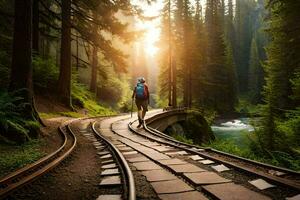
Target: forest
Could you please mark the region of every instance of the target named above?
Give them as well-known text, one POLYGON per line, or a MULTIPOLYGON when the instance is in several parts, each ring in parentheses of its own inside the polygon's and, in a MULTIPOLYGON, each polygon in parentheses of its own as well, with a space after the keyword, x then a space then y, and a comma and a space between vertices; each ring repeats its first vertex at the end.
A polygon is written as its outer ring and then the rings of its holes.
POLYGON ((144 76, 150 85, 151 108, 175 107, 184 107, 201 112, 208 121, 212 123, 214 118, 225 116, 244 116, 260 118, 253 125, 256 131, 247 138, 249 144, 247 149, 238 149, 231 144, 218 141, 206 145, 253 159, 293 169, 300 170, 300 26, 300 0, 149 0, 145 1, 115 0, 24 0, 17 1, 0 0, 0 145, 23 145, 39 137, 39 129, 44 126, 43 119, 58 116, 74 117, 107 115, 130 112, 132 91, 137 77, 144 76), (136 22, 146 23, 154 20, 158 21, 159 35, 155 39, 156 53, 150 57, 148 47, 143 42, 147 30, 134 28, 136 22), (161 4, 163 5, 156 16, 150 16, 144 13, 143 6, 161 4), (154 59, 157 64, 157 71, 153 66, 154 59))

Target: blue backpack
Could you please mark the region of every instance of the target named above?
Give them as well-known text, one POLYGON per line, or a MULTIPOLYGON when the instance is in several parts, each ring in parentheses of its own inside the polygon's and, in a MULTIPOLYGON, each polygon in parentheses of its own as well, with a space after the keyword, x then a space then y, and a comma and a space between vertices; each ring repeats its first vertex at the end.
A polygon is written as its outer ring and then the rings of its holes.
POLYGON ((145 85, 142 83, 137 83, 136 90, 136 98, 139 99, 146 99, 147 97, 147 95, 145 89, 145 85))

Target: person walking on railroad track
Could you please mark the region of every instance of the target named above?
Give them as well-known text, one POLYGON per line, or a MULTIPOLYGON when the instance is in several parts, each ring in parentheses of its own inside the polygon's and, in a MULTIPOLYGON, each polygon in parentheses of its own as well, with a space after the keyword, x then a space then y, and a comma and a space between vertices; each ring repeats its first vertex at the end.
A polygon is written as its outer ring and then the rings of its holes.
POLYGON ((137 84, 134 89, 132 96, 132 100, 133 99, 135 98, 135 102, 138 110, 137 115, 138 115, 139 125, 136 127, 139 128, 143 125, 144 125, 144 118, 148 109, 148 105, 150 101, 149 97, 150 97, 149 93, 148 86, 146 83, 145 78, 141 77, 142 78, 138 78, 137 84))

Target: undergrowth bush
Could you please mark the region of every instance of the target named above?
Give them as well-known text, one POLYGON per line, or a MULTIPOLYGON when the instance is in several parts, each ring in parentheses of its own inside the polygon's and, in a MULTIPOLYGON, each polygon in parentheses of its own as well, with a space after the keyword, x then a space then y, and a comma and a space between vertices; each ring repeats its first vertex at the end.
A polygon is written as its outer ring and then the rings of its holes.
POLYGON ((116 74, 111 74, 106 80, 102 82, 102 83, 99 87, 98 98, 103 102, 104 102, 109 105, 124 112, 128 112, 131 108, 131 99, 132 91, 130 88, 129 82, 128 78, 124 75, 121 76, 116 74))
POLYGON ((72 101, 74 106, 78 108, 82 108, 87 110, 88 113, 86 113, 93 116, 96 115, 111 115, 115 113, 112 109, 105 107, 101 105, 97 102, 93 99, 95 99, 95 95, 90 92, 85 85, 81 84, 77 82, 73 81, 72 86, 72 101))
POLYGON ((204 145, 215 149, 246 158, 253 160, 278 166, 288 168, 294 170, 300 170, 300 157, 283 152, 279 151, 267 151, 263 148, 261 146, 257 141, 256 139, 253 139, 253 137, 249 137, 250 140, 246 142, 249 146, 242 145, 244 146, 238 146, 234 141, 226 139, 222 140, 218 140, 218 139, 210 143, 204 145))
POLYGON ((5 130, 0 132, 4 137, 9 138, 18 142, 22 142, 26 141, 30 139, 29 134, 30 131, 35 130, 39 128, 39 123, 37 122, 24 119, 21 115, 22 112, 23 114, 23 110, 26 106, 26 103, 19 103, 22 102, 22 98, 17 96, 19 91, 17 91, 13 93, 9 93, 5 91, 1 91, 3 92, 0 92, 0 127, 4 129, 5 130))
POLYGON ((56 84, 58 80, 59 72, 59 70, 55 63, 55 61, 50 58, 49 59, 45 59, 38 56, 34 56, 32 64, 33 64, 33 76, 34 84, 37 89, 55 89, 54 87, 56 84))
POLYGON ((235 107, 235 111, 241 114, 246 115, 255 116, 260 114, 262 110, 262 106, 259 104, 255 104, 251 103, 250 98, 251 97, 245 96, 241 96, 240 95, 239 100, 238 104, 235 107))
POLYGON ((193 140, 192 139, 188 139, 185 135, 177 134, 172 134, 171 136, 175 139, 182 142, 189 144, 193 144, 193 140))
MULTIPOLYGON (((274 122, 270 125, 267 117, 263 117, 259 122, 255 123, 255 131, 248 137, 250 142, 248 148, 252 151, 255 156, 256 161, 258 159, 276 165, 296 170, 300 170, 300 149, 299 145, 300 139, 300 110, 294 110, 286 113, 285 117, 274 117, 274 122), (272 148, 269 147, 270 137, 269 132, 273 133, 272 148)), ((266 116, 265 112, 261 112, 261 116, 266 116)))
POLYGON ((286 114, 286 120, 278 120, 276 124, 277 126, 278 132, 284 137, 286 142, 285 144, 290 148, 291 148, 291 151, 300 151, 300 145, 299 147, 300 141, 300 108, 296 109, 298 110, 291 111, 286 114))
POLYGON ((21 145, 17 145, 11 144, 7 142, 1 142, 1 139, 0 142, 0 177, 2 177, 7 174, 27 165, 28 164, 32 163, 44 156, 45 156, 45 152, 41 151, 41 146, 44 145, 44 140, 38 139, 34 139, 21 145))

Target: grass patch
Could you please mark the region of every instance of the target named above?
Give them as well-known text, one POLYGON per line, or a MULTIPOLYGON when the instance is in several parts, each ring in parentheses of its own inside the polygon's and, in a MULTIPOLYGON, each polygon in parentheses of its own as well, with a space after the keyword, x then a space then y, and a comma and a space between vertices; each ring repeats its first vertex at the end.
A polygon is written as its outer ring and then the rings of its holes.
POLYGON ((74 100, 73 104, 75 109, 79 111, 80 112, 63 112, 43 113, 39 113, 41 118, 47 119, 52 118, 64 116, 64 117, 68 117, 77 118, 83 117, 104 116, 109 116, 118 113, 108 106, 105 106, 100 104, 94 100, 96 98, 83 86, 78 86, 77 90, 78 90, 74 98, 74 100))
POLYGON ((246 158, 260 162, 282 167, 288 168, 293 170, 298 171, 300 170, 300 159, 292 156, 288 154, 281 152, 270 152, 267 154, 261 152, 257 152, 253 151, 248 140, 243 142, 244 144, 248 144, 250 145, 244 146, 246 145, 237 145, 234 141, 228 140, 224 139, 226 140, 215 140, 215 141, 205 145, 204 146, 210 147, 221 151, 236 155, 241 157, 246 158))
POLYGON ((10 144, 2 141, 0 141, 0 177, 2 177, 7 174, 19 168, 23 167, 28 164, 32 163, 44 156, 45 156, 45 153, 41 152, 40 148, 44 143, 44 141, 40 139, 36 139, 38 140, 31 140, 25 144, 19 145, 10 144))
POLYGON ((177 134, 173 134, 170 136, 177 140, 188 144, 192 144, 193 146, 193 140, 192 139, 188 139, 185 135, 177 134))
MULTIPOLYGON (((73 106, 77 109, 84 109, 87 111, 87 115, 90 116, 100 116, 98 115, 105 116, 112 115, 116 113, 112 108, 101 105, 96 101, 96 98, 94 94, 90 92, 86 86, 82 84, 75 82, 73 82, 72 87, 72 98, 73 106)), ((66 113, 63 113, 63 114, 67 114, 66 113)), ((67 113, 68 114, 70 114, 71 113, 67 113)))
POLYGON ((46 119, 58 117, 68 117, 77 118, 84 117, 85 115, 80 113, 74 112, 56 112, 52 113, 39 113, 40 117, 44 119, 46 119))
POLYGON ((87 114, 90 116, 95 116, 99 115, 104 116, 109 116, 115 114, 116 114, 116 112, 110 108, 105 107, 97 103, 96 101, 92 100, 89 99, 89 100, 84 101, 84 107, 87 111, 87 114))

